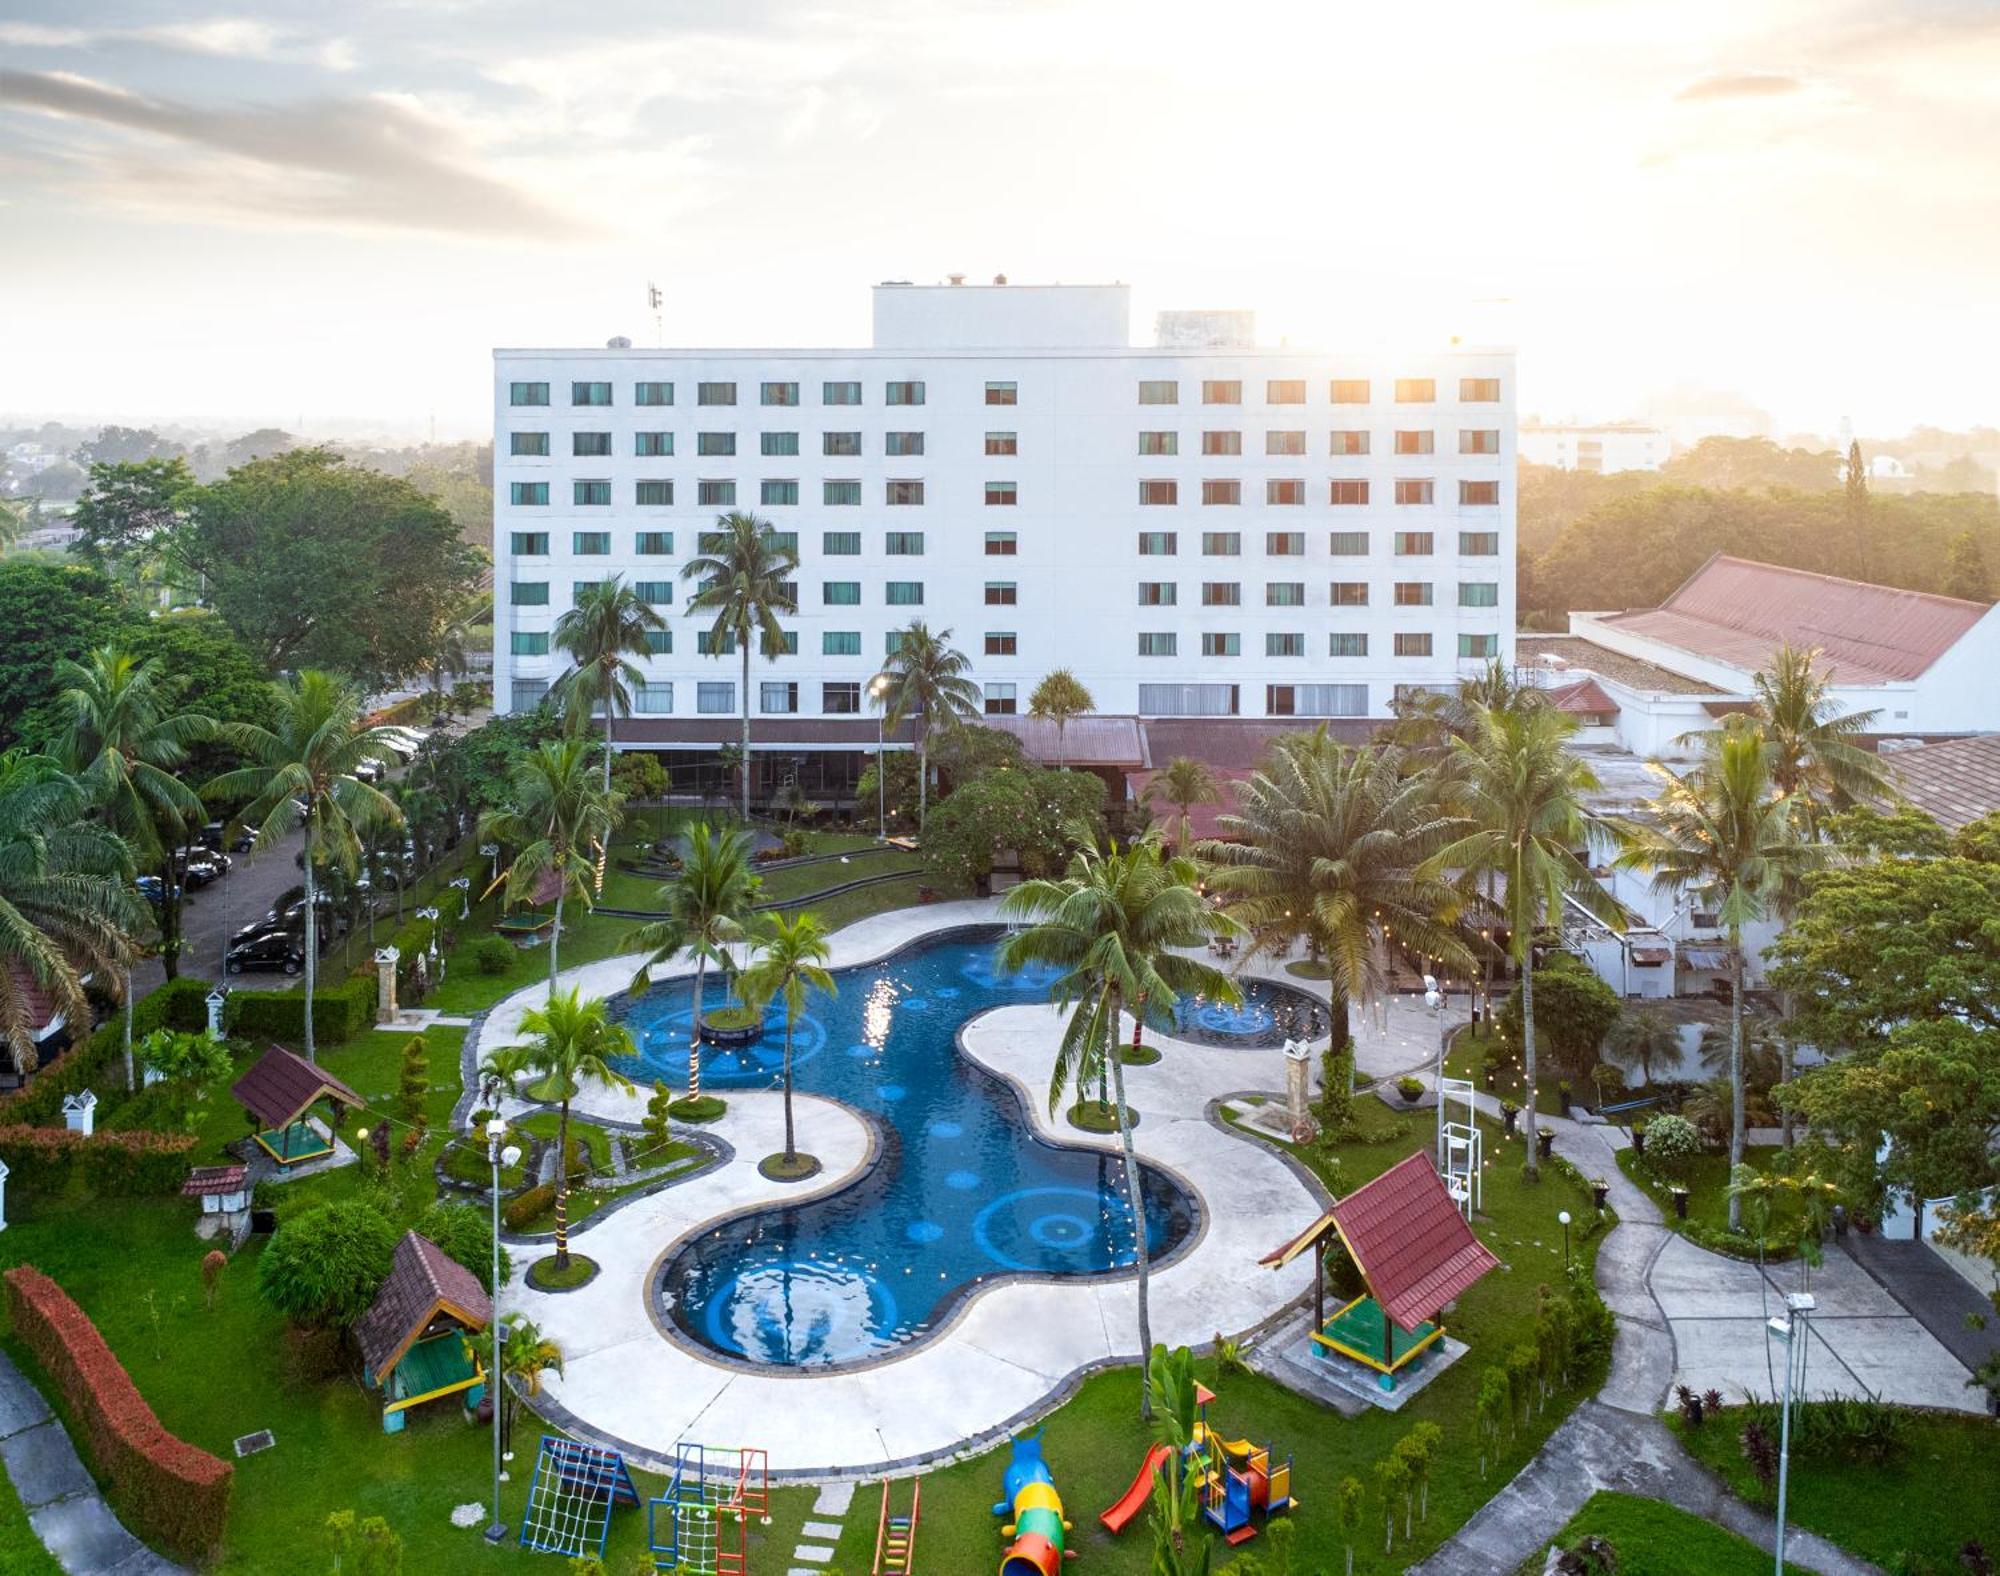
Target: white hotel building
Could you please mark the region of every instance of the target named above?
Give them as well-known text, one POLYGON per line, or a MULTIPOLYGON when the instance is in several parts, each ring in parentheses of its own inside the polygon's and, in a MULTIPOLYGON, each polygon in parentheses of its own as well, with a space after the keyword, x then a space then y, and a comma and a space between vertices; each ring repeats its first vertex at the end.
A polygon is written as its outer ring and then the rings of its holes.
POLYGON ((737 735, 739 660, 709 655, 680 573, 719 513, 750 511, 797 543, 797 611, 783 620, 796 651, 752 661, 754 739, 758 751, 852 751, 875 743, 868 687, 902 627, 920 617, 968 654, 989 715, 1013 715, 1049 669, 1071 668, 1106 714, 1149 717, 1383 718, 1403 686, 1446 686, 1491 658, 1514 662, 1515 396, 1512 352, 1462 349, 1388 357, 1252 347, 1247 313, 1163 313, 1158 347, 1130 345, 1127 287, 1015 286, 882 284, 874 290, 874 344, 868 349, 502 349, 495 352, 496 708, 532 708, 564 665, 549 632, 580 586, 621 574, 670 619, 620 743, 627 748, 708 751, 737 735))

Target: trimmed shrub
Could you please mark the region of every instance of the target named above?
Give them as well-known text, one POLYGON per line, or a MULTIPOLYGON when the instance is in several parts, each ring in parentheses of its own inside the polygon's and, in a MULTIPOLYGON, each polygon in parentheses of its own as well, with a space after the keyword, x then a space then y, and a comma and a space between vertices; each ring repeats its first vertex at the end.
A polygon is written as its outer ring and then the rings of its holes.
MULTIPOLYGON (((490 1218, 486 1209, 467 1203, 438 1200, 429 1206, 417 1220, 414 1229, 475 1276, 490 1294, 492 1290, 493 1252, 494 1245, 490 1218)), ((499 1254, 503 1280, 512 1272, 509 1256, 503 1246, 499 1254)))
POLYGON ((280 1224, 257 1263, 259 1293, 292 1322, 309 1327, 344 1327, 360 1317, 372 1303, 390 1269, 399 1233, 371 1201, 358 1198, 322 1204, 280 1224))
MULTIPOLYGON (((233 990, 225 1010, 225 1026, 232 1035, 296 1045, 304 1040, 305 998, 302 991, 284 992, 233 990)), ((344 983, 321 985, 316 991, 313 1005, 315 1037, 321 1043, 341 1042, 364 1030, 373 1020, 377 988, 372 974, 358 974, 344 983)))
POLYGON ((62 1400, 84 1454, 97 1476, 108 1481, 121 1516, 142 1534, 194 1559, 206 1558, 221 1544, 233 1482, 233 1466, 167 1432, 91 1321, 58 1284, 31 1265, 5 1272, 5 1303, 13 1331, 34 1356, 62 1400))
POLYGON ((175 1193, 186 1179, 196 1136, 185 1133, 106 1131, 87 1136, 64 1128, 12 1125, 0 1127, 0 1159, 5 1161, 17 1186, 34 1191, 59 1191, 73 1177, 80 1177, 93 1192, 124 1196, 175 1193))
POLYGON ((556 1191, 554 1183, 540 1183, 525 1190, 503 1205, 502 1214, 503 1223, 509 1229, 518 1231, 553 1209, 556 1191))
POLYGON ((501 936, 486 936, 473 943, 469 950, 473 966, 480 975, 495 977, 506 974, 512 966, 517 956, 517 950, 501 936))
POLYGON ((1656 1116, 1646 1123, 1646 1158, 1665 1174, 1677 1176, 1684 1173, 1687 1162, 1702 1153, 1704 1146, 1699 1130, 1684 1118, 1671 1114, 1656 1116))

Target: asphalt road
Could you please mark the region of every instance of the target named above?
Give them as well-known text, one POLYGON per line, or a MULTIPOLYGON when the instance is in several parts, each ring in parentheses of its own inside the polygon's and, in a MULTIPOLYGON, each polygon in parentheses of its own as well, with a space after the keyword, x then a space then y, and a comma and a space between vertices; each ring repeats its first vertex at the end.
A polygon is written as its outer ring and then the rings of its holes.
MULTIPOLYGON (((233 855, 231 872, 202 890, 189 892, 184 900, 183 923, 186 946, 179 961, 181 975, 216 980, 223 977, 223 950, 230 936, 250 921, 263 917, 281 893, 300 882, 300 871, 295 861, 302 843, 298 832, 258 855, 233 855)), ((135 991, 142 996, 165 979, 159 960, 149 959, 134 974, 135 991)), ((278 983, 283 975, 242 975, 246 982, 278 983)))

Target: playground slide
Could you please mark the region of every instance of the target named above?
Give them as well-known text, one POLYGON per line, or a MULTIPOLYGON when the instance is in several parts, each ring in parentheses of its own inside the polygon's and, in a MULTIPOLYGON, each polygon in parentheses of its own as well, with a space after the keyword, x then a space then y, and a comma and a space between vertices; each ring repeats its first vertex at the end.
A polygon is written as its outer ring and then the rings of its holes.
POLYGON ((1150 1449, 1132 1483, 1118 1501, 1100 1514, 1100 1522, 1114 1535, 1120 1533, 1148 1501, 1155 1474, 1171 1455, 1169 1447, 1156 1443, 1150 1449))
POLYGON ((1194 1445, 1203 1450, 1211 1444, 1219 1448, 1229 1460, 1239 1461, 1245 1458, 1256 1448, 1250 1440, 1241 1438, 1234 1440, 1224 1439, 1217 1435, 1204 1423, 1197 1423, 1194 1436, 1194 1445))
POLYGON ((1002 1536, 1011 1541, 1003 1554, 998 1576, 1059 1576, 1065 1558, 1075 1558, 1074 1551, 1065 1551, 1066 1536, 1072 1525, 1063 1518, 1062 1503, 1041 1450, 1040 1431, 1014 1439, 1012 1457, 1003 1479, 1003 1498, 992 1507, 996 1515, 1012 1514, 1013 1520, 1002 1528, 1002 1536))

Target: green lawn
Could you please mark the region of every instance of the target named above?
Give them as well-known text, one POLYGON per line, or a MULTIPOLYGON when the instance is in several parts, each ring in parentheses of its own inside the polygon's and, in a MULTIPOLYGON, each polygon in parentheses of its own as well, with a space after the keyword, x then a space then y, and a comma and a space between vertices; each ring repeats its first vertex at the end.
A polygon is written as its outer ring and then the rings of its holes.
MULTIPOLYGON (((605 1129, 573 1114, 569 1123, 569 1136, 572 1143, 580 1142, 587 1152, 591 1169, 600 1174, 608 1174, 611 1169, 610 1137, 605 1129)), ((560 1124, 559 1112, 539 1111, 517 1123, 519 1130, 551 1143, 556 1139, 560 1124)))
MULTIPOLYGON (((1685 1162, 1671 1178, 1648 1159, 1627 1148, 1616 1155, 1620 1169, 1649 1193, 1660 1206, 1666 1224, 1705 1243, 1755 1258, 1756 1241, 1748 1231, 1730 1240, 1727 1228, 1730 1167, 1726 1154, 1703 1154, 1685 1162), (1676 1219, 1670 1190, 1677 1183, 1689 1189, 1687 1222, 1676 1219)), ((1773 1205, 1764 1254, 1769 1260, 1786 1260, 1797 1254, 1792 1234, 1798 1215, 1797 1207, 1780 1195, 1773 1205)), ((1786 1152, 1779 1146, 1746 1146, 1744 1162, 1761 1172, 1770 1172, 1786 1152)))
MULTIPOLYGON (((1448 1044, 1446 1066, 1447 1076, 1471 1080, 1482 1092, 1488 1089, 1483 1069, 1486 1056, 1495 1043, 1495 1034, 1487 1025, 1462 1029, 1448 1044)), ((1498 1097, 1524 1106, 1524 1071, 1518 1066, 1519 1045, 1502 1047, 1502 1062, 1489 1091, 1498 1097)), ((1539 1056, 1537 1112, 1547 1115, 1566 1115, 1559 1096, 1559 1076, 1552 1058, 1545 1053, 1539 1056)), ((1580 1098, 1591 1091, 1572 1091, 1580 1098)))
MULTIPOLYGON (((1693 1571, 1705 1576, 1769 1576, 1773 1558, 1754 1544, 1695 1515, 1659 1501, 1608 1491, 1596 1492, 1551 1541, 1566 1549, 1588 1533, 1608 1539, 1616 1555, 1618 1576, 1685 1576, 1693 1571)), ((1540 1576, 1544 1562, 1540 1554, 1522 1565, 1519 1576, 1540 1576)), ((1787 1561, 1787 1572, 1801 1569, 1787 1561)))
MULTIPOLYGON (((1901 1450, 1889 1462, 1877 1464, 1793 1452, 1788 1489, 1788 1519, 1889 1570, 1957 1572, 1962 1545, 1976 1538, 1989 1552, 2000 1551, 2000 1440, 1993 1423, 1977 1417, 1910 1413, 1901 1450)), ((1765 1494, 1744 1460, 1739 1441, 1743 1411, 1733 1407, 1692 1432, 1669 1419, 1689 1449, 1744 1499, 1770 1509, 1773 1497, 1765 1494)))
POLYGON ((61 1568, 40 1542, 28 1521, 26 1512, 4 1470, 0 1467, 0 1576, 60 1576, 61 1568))

